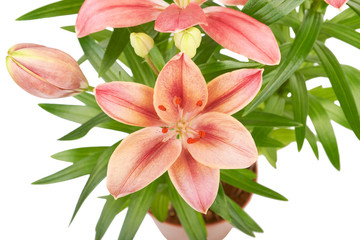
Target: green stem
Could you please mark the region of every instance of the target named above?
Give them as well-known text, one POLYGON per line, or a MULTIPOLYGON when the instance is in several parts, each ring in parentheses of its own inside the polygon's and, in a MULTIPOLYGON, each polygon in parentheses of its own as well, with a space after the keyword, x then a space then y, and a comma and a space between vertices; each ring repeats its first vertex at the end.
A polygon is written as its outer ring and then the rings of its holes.
POLYGON ((145 60, 156 75, 159 75, 159 72, 155 65, 153 63, 149 56, 150 55, 146 55, 144 59, 145 59, 145 60))
POLYGON ((94 88, 95 87, 89 86, 87 86, 89 87, 85 89, 85 91, 92 92, 93 92, 94 88))

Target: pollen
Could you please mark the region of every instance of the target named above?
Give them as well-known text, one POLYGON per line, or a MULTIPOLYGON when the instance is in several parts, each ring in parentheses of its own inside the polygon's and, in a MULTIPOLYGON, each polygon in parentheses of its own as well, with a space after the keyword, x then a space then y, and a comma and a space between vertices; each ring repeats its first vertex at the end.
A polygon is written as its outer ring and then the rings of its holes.
POLYGON ((195 143, 201 139, 199 138, 188 138, 187 141, 188 144, 192 144, 195 143))
POLYGON ((182 101, 182 98, 180 97, 176 97, 175 102, 176 105, 180 105, 182 101))
POLYGON ((201 107, 203 104, 202 100, 200 100, 195 104, 199 107, 201 107))
POLYGON ((158 108, 162 111, 166 111, 166 110, 165 106, 161 105, 159 105, 158 108))
POLYGON ((199 133, 200 138, 204 138, 206 135, 207 134, 203 131, 202 131, 197 132, 199 133))
POLYGON ((162 129, 162 133, 164 133, 164 134, 168 132, 168 128, 167 127, 163 127, 162 129))

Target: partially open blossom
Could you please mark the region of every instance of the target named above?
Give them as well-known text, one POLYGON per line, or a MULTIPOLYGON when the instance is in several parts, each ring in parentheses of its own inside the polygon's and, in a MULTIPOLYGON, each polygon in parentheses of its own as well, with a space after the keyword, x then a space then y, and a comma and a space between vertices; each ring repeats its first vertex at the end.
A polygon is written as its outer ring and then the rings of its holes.
POLYGON ((95 88, 95 97, 100 107, 111 117, 120 122, 145 128, 131 134, 124 139, 112 154, 109 162, 107 174, 107 186, 111 194, 116 198, 124 196, 142 189, 167 171, 171 180, 179 193, 189 205, 199 212, 205 213, 212 204, 218 192, 220 169, 229 169, 246 168, 253 164, 258 158, 257 149, 250 133, 243 125, 230 115, 240 110, 252 100, 260 89, 262 80, 262 69, 243 69, 224 74, 214 79, 207 85, 198 67, 186 54, 180 53, 171 59, 160 72, 154 89, 145 85, 131 82, 113 82, 100 85, 95 88))
POLYGON ((195 56, 197 48, 200 46, 201 42, 201 31, 195 27, 190 28, 174 34, 174 39, 176 47, 186 54, 191 58, 195 56))
POLYGON ((151 49, 153 48, 154 44, 154 40, 148 35, 144 33, 131 33, 130 38, 130 42, 134 50, 137 55, 143 58, 148 55, 151 49))
POLYGON ((325 2, 332 6, 340 9, 342 6, 348 2, 348 0, 325 0, 325 2))
MULTIPOLYGON (((194 26, 199 25, 214 40, 224 47, 230 50, 254 60, 265 64, 274 65, 279 63, 281 57, 279 47, 275 38, 271 30, 268 26, 245 14, 240 11, 228 8, 217 6, 213 6, 202 9, 200 5, 206 1, 202 0, 174 0, 175 3, 170 5, 162 0, 108 0, 104 1, 96 0, 85 0, 79 12, 76 24, 76 30, 78 37, 82 37, 94 32, 100 31, 108 27, 118 28, 135 26, 155 20, 155 30, 162 32, 166 32, 177 33, 194 26)), ((222 0, 227 4, 238 5, 243 3, 243 0, 222 0)))
POLYGON ((74 95, 82 92, 88 88, 88 83, 77 63, 71 56, 59 50, 35 44, 23 43, 25 44, 18 44, 9 49, 6 59, 7 68, 10 75, 17 84, 26 91, 33 95, 43 98, 59 98, 74 95))

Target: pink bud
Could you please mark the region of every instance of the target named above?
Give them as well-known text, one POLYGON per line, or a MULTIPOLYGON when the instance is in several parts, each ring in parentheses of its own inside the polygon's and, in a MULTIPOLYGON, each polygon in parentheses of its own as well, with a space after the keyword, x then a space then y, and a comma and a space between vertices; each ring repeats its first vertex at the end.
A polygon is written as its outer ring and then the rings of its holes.
POLYGON ((43 98, 58 98, 65 97, 80 93, 87 89, 89 87, 88 83, 77 62, 69 55, 59 50, 35 44, 23 43, 25 44, 18 44, 9 49, 6 59, 7 69, 11 76, 18 85, 26 91, 33 95, 43 98))

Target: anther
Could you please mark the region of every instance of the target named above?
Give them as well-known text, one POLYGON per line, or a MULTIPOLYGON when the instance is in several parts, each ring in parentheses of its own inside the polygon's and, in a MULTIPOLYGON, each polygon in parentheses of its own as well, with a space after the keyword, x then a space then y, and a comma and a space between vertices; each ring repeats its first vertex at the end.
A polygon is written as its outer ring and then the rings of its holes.
POLYGON ((181 104, 182 100, 182 98, 180 97, 176 97, 175 102, 176 106, 177 105, 181 104))
POLYGON ((188 138, 187 141, 188 144, 192 144, 195 143, 201 139, 198 138, 188 138))
POLYGON ((168 132, 168 128, 167 127, 163 127, 162 129, 162 133, 164 133, 164 134, 168 132))
POLYGON ((158 108, 162 111, 166 111, 166 110, 165 106, 161 105, 159 105, 158 108))
POLYGON ((199 133, 200 138, 204 138, 206 135, 207 134, 203 131, 202 131, 197 132, 199 133))
POLYGON ((202 100, 200 100, 195 104, 200 107, 203 105, 203 104, 202 100))

